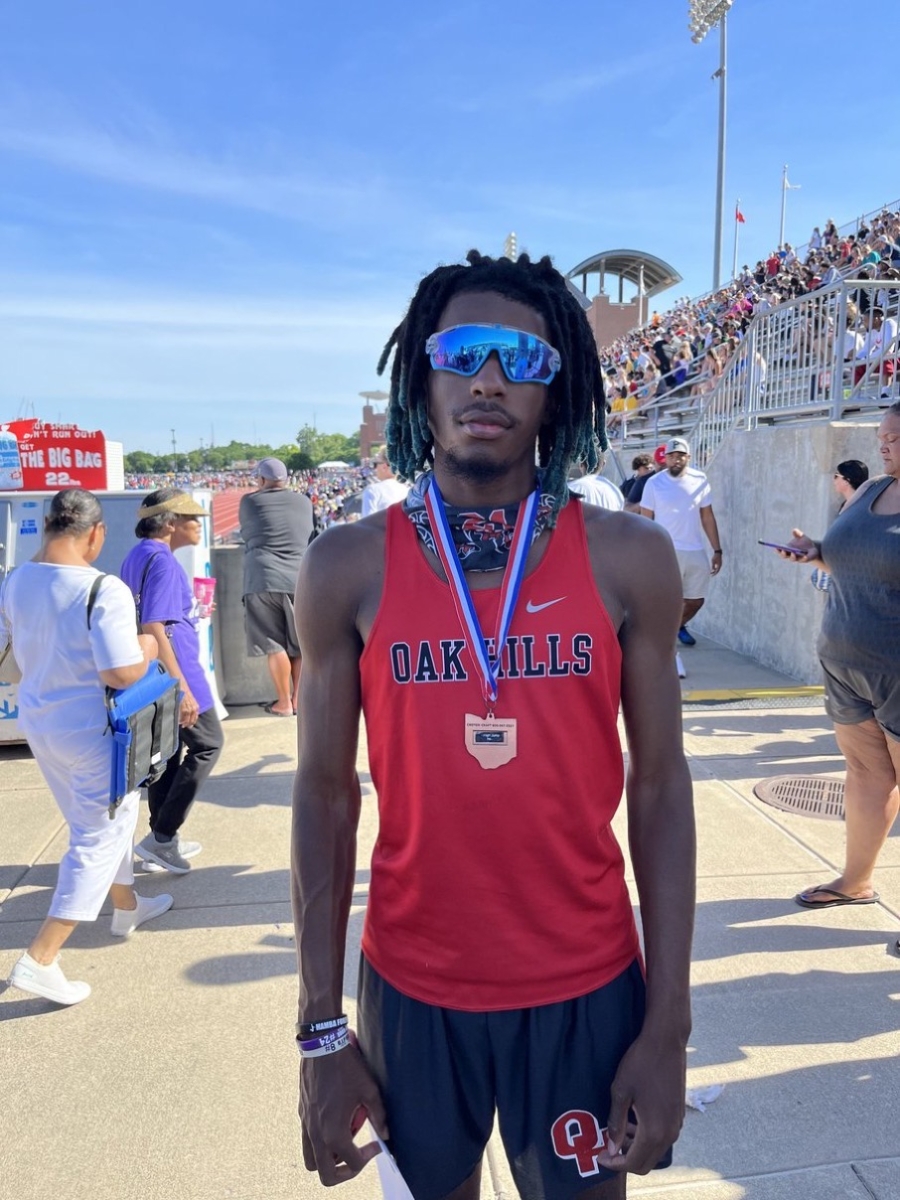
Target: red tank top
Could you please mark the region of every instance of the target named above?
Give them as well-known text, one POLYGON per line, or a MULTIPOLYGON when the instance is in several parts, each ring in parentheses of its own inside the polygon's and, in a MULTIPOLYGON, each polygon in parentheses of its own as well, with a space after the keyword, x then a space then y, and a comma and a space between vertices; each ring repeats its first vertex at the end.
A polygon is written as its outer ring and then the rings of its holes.
MULTIPOLYGON (((640 952, 620 849, 610 826, 623 790, 623 760, 617 731, 621 654, 616 634, 593 580, 580 504, 572 501, 563 509, 541 562, 523 582, 503 659, 495 715, 518 720, 518 756, 506 765, 487 771, 464 748, 464 714, 484 715, 484 700, 447 585, 434 574, 400 505, 388 509, 385 582, 381 602, 361 659, 361 683, 371 772, 380 814, 362 948, 374 968, 400 992, 428 1003, 472 1012, 529 1007, 584 995, 616 977, 640 952)), ((500 586, 471 593, 486 638, 495 630, 500 586)))

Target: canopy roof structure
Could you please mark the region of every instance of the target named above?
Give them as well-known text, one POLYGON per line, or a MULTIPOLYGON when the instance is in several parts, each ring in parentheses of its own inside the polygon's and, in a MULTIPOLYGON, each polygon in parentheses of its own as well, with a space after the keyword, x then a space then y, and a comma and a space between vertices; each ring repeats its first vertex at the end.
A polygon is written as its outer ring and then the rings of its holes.
POLYGON ((587 294, 587 275, 600 274, 600 291, 606 291, 604 284, 605 276, 610 275, 619 280, 619 298, 621 302, 624 283, 629 282, 635 285, 644 297, 652 297, 679 283, 683 278, 671 265, 656 256, 634 249, 615 249, 598 253, 586 259, 568 272, 566 278, 571 280, 582 277, 582 290, 587 294))

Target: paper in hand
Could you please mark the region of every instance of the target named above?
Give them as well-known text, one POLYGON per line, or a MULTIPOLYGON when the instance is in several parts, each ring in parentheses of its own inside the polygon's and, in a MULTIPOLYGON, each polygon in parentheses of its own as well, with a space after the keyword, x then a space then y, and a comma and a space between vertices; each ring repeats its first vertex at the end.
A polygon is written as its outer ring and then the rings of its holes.
POLYGON ((377 1167, 384 1200, 414 1200, 413 1196, 384 1142, 370 1126, 371 1132, 381 1151, 374 1160, 377 1167))

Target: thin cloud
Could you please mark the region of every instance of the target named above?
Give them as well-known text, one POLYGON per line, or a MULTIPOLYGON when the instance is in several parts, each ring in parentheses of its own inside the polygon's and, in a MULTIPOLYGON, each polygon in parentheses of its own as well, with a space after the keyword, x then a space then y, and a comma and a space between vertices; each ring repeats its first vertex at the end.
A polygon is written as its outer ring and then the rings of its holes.
POLYGON ((636 79, 652 77, 657 84, 659 69, 666 60, 666 56, 658 52, 637 55, 600 68, 596 70, 564 75, 546 81, 532 92, 533 99, 548 105, 559 105, 582 100, 589 96, 605 90, 624 82, 634 85, 636 79))

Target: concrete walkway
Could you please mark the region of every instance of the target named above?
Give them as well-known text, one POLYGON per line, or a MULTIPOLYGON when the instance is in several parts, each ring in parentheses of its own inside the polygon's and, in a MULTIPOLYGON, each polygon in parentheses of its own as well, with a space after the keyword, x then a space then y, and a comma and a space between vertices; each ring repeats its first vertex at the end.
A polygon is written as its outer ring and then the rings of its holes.
MULTIPOLYGON (((294 723, 238 708, 227 723, 223 760, 190 818, 189 833, 206 847, 189 876, 139 876, 141 892, 172 891, 176 907, 124 943, 110 937, 108 917, 77 929, 63 955, 68 976, 90 981, 94 995, 81 1006, 64 1010, 10 988, 0 993, 0 1193, 21 1200, 298 1200, 327 1194, 302 1167, 296 1118, 295 964, 288 896, 289 793, 295 762, 294 723)), ((699 835, 698 911, 694 956, 694 1026, 689 1059, 689 1087, 725 1084, 723 1095, 703 1113, 689 1110, 673 1169, 629 1182, 629 1195, 672 1200, 897 1200, 900 1193, 900 963, 893 950, 900 933, 900 825, 896 826, 878 868, 879 905, 808 912, 792 904, 796 891, 837 874, 842 857, 843 825, 778 812, 755 799, 753 783, 776 774, 839 774, 842 764, 819 698, 791 692, 791 682, 704 640, 682 653, 686 664, 684 730, 694 778, 699 835), (736 693, 735 707, 704 700, 721 692, 736 693)), ((4 977, 45 914, 65 840, 61 819, 26 749, 0 747, 0 978, 4 977)), ((364 815, 351 932, 357 942, 366 901, 375 804, 361 745, 364 815)), ((354 1200, 379 1196, 374 1166, 335 1194, 354 1200)), ((355 943, 345 978, 348 1008, 353 1011, 355 943)), ((500 1178, 507 1200, 515 1196, 503 1164, 500 1178)), ((486 1170, 483 1197, 494 1195, 486 1170)))

